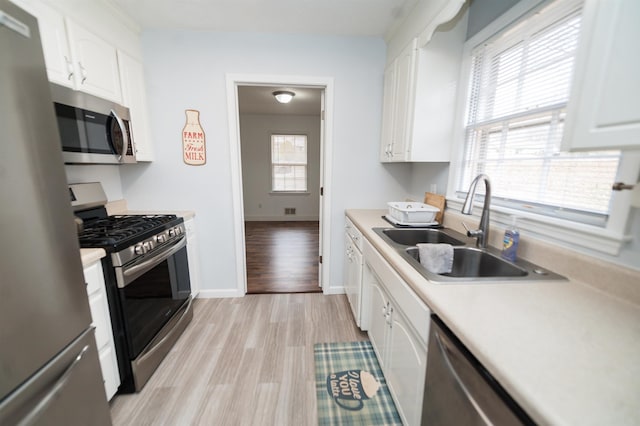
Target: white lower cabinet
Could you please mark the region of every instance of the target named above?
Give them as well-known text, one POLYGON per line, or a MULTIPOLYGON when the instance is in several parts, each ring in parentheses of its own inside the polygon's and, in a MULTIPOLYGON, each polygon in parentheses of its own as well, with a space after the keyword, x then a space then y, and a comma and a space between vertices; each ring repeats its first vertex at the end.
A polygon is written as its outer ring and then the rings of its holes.
POLYGON ((365 285, 369 287, 370 300, 369 305, 371 315, 370 318, 368 332, 369 338, 376 352, 380 366, 384 370, 386 366, 386 359, 388 355, 388 350, 387 348, 389 327, 387 313, 390 307, 389 299, 380 282, 372 271, 369 265, 365 263, 364 268, 363 277, 365 285))
POLYGON ((368 300, 370 312, 368 333, 400 416, 404 425, 419 425, 421 420, 423 395, 426 370, 427 350, 430 311, 427 307, 373 247, 365 239, 364 246, 364 258, 363 285, 369 287, 368 300))
POLYGON ((95 328, 95 336, 106 395, 109 401, 116 393, 120 384, 120 378, 111 324, 111 320, 104 279, 101 262, 99 261, 84 268, 84 275, 92 319, 92 324, 95 328))
POLYGON ((198 246, 196 235, 195 218, 192 217, 184 222, 187 236, 187 251, 192 298, 195 298, 199 293, 201 286, 201 282, 199 261, 198 246))
POLYGON ((366 298, 365 291, 362 285, 363 256, 361 251, 362 249, 362 234, 349 219, 345 216, 345 246, 344 269, 344 288, 356 323, 361 329, 366 331, 368 324, 368 311, 367 307, 362 305, 362 300, 366 298))

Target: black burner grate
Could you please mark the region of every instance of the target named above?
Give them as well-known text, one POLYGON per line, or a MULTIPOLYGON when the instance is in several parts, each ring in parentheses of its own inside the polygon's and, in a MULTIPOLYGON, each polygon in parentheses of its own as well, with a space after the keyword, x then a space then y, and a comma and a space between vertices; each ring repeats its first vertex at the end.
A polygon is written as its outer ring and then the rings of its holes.
POLYGON ((177 215, 116 215, 103 218, 97 219, 84 223, 84 230, 79 235, 80 246, 84 248, 93 247, 106 247, 118 245, 126 242, 133 244, 147 237, 150 232, 153 233, 166 229, 167 225, 171 225, 176 221, 177 215))

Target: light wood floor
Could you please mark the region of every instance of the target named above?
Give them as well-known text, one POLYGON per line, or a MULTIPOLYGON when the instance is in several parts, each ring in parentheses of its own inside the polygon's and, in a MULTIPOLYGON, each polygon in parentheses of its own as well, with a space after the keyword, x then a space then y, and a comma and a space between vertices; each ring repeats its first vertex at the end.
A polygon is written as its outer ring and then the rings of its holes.
POLYGON ((288 221, 284 222, 268 221, 266 222, 245 222, 245 238, 248 293, 280 293, 303 292, 321 292, 318 281, 319 229, 319 221, 288 221))
POLYGON ((194 306, 194 319, 142 391, 137 394, 115 396, 111 403, 111 412, 114 425, 317 425, 317 418, 315 392, 313 347, 314 343, 367 340, 367 336, 356 327, 345 295, 325 295, 317 293, 297 294, 260 294, 231 299, 196 299, 194 306))

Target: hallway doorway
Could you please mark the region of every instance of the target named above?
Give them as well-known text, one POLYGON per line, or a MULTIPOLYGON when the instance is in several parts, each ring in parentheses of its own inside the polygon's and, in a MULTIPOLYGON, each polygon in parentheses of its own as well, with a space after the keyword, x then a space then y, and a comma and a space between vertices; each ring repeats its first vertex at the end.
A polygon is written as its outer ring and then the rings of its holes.
POLYGON ((322 123, 321 118, 323 89, 310 87, 253 85, 238 86, 238 108, 244 226, 246 293, 289 293, 321 291, 319 276, 320 236, 321 210, 320 206, 322 123), (286 90, 294 94, 292 101, 284 104, 275 100, 274 92, 286 90))

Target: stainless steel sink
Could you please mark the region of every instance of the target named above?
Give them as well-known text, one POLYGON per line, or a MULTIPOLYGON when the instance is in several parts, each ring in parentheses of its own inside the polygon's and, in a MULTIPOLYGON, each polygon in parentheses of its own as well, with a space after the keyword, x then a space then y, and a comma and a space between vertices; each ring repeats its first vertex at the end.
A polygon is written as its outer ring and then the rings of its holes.
MULTIPOLYGON (((528 271, 512 263, 481 249, 470 247, 454 247, 453 263, 451 272, 442 275, 450 277, 463 277, 468 278, 491 277, 523 277, 528 275, 528 271)), ((418 247, 412 247, 405 250, 409 255, 418 262, 420 262, 420 256, 418 247)))
POLYGON ((511 262, 501 257, 498 250, 491 248, 479 248, 473 247, 475 241, 455 231, 445 228, 439 229, 417 228, 373 228, 375 232, 415 269, 431 282, 452 284, 459 283, 507 282, 551 280, 567 280, 562 276, 544 269, 532 263, 519 259, 515 262, 511 262), (417 245, 422 243, 446 243, 454 246, 454 259, 451 273, 443 274, 434 274, 422 266, 417 245))
POLYGON ((464 246, 465 242, 455 238, 445 232, 438 229, 410 228, 393 228, 391 229, 383 229, 382 233, 388 237, 392 241, 401 245, 410 246, 414 246, 421 243, 444 243, 456 246, 464 246))

